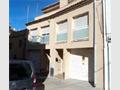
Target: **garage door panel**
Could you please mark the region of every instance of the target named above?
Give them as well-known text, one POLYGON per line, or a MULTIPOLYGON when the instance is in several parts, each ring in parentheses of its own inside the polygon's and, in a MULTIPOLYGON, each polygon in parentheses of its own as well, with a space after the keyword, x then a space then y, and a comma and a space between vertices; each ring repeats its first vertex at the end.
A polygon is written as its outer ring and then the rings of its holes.
POLYGON ((69 62, 69 77, 73 79, 84 80, 84 81, 88 81, 88 57, 84 57, 83 59, 83 56, 77 55, 70 55, 69 62))

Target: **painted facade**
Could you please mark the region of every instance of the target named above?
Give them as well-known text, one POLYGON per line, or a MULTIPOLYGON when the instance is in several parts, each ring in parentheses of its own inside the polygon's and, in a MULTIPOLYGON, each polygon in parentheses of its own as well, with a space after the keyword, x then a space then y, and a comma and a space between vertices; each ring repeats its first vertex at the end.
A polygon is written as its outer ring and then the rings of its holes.
POLYGON ((60 79, 66 79, 70 78, 74 79, 83 80, 87 81, 99 88, 103 89, 104 85, 103 68, 103 36, 102 15, 102 5, 101 0, 96 1, 96 11, 95 18, 94 16, 93 0, 60 0, 59 3, 56 3, 52 5, 48 6, 44 9, 43 10, 44 14, 35 18, 35 20, 26 24, 29 31, 28 40, 32 42, 37 42, 46 46, 45 47, 44 51, 46 52, 50 52, 48 56, 50 64, 49 69, 49 77, 54 77, 60 79), (94 40, 96 40, 96 50, 94 47, 94 40), (94 37, 94 24, 95 26, 96 35, 94 37), (96 60, 94 57, 95 54, 96 60), (94 17, 95 21, 94 23, 94 17))

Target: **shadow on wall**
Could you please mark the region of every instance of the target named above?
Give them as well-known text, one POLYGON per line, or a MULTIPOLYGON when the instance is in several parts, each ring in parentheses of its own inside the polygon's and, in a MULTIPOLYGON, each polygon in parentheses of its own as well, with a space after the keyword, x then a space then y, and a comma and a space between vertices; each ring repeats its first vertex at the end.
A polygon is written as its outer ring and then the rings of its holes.
POLYGON ((15 31, 10 28, 9 29, 9 59, 13 59, 20 60, 20 59, 24 60, 25 58, 26 43, 28 39, 28 37, 29 31, 26 29, 19 31, 15 31))
POLYGON ((41 81, 44 82, 46 79, 49 73, 49 60, 48 55, 49 57, 49 53, 46 53, 44 49, 43 51, 43 55, 40 57, 43 57, 41 61, 41 64, 39 64, 43 67, 40 69, 40 74, 42 78, 41 77, 41 81))
POLYGON ((63 49, 56 49, 56 52, 55 63, 56 61, 55 65, 56 69, 55 67, 56 71, 56 73, 55 77, 59 79, 64 79, 63 67, 62 69, 63 65, 63 49))
MULTIPOLYGON (((49 71, 49 60, 48 55, 50 55, 49 53, 49 49, 47 53, 45 50, 45 44, 41 44, 36 42, 32 42, 28 41, 28 38, 29 30, 25 29, 25 30, 14 32, 16 31, 10 30, 9 31, 9 47, 10 45, 9 50, 9 59, 12 60, 16 59, 17 60, 28 60, 32 61, 35 66, 36 70, 36 75, 41 78, 38 78, 38 82, 43 83, 46 79, 48 75, 49 71)), ((44 90, 44 86, 42 83, 42 85, 39 90, 44 90)))
POLYGON ((46 79, 48 75, 49 71, 49 60, 48 56, 50 56, 49 52, 50 54, 49 50, 45 50, 45 45, 43 44, 38 43, 28 42, 27 45, 26 56, 28 61, 29 60, 33 62, 33 63, 36 67, 36 75, 37 73, 39 77, 40 75, 39 82, 42 82, 43 83, 46 79))
POLYGON ((73 50, 69 49, 68 51, 72 54, 75 55, 82 56, 83 61, 86 56, 88 59, 88 81, 94 88, 94 52, 93 48, 88 48, 86 49, 71 49, 73 50))

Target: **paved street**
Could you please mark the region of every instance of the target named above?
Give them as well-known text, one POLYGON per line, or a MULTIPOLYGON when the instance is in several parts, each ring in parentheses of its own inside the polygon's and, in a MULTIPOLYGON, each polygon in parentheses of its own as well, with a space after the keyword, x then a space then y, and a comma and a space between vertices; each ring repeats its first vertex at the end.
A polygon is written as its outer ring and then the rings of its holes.
POLYGON ((103 90, 101 89, 93 88, 88 82, 77 80, 71 79, 65 80, 51 79, 49 78, 44 82, 45 86, 45 90, 103 90))

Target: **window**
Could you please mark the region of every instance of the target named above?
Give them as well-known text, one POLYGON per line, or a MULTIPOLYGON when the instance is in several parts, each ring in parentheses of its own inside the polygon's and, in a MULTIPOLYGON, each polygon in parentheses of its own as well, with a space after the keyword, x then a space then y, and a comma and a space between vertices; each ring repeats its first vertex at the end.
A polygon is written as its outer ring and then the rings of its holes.
POLYGON ((31 29, 29 33, 31 36, 36 36, 38 31, 37 32, 37 28, 33 29, 31 29))
POLYGON ((67 20, 63 21, 62 21, 58 23, 57 24, 57 42, 66 42, 67 40, 67 34, 68 24, 67 20))
POLYGON ((49 42, 49 33, 50 27, 49 26, 45 26, 41 28, 43 32, 42 35, 42 37, 40 42, 44 44, 48 44, 49 42))
POLYGON ((31 29, 29 33, 29 40, 33 42, 39 42, 39 38, 40 38, 38 35, 38 31, 36 27, 35 29, 31 29))
POLYGON ((73 41, 75 41, 83 39, 87 39, 88 37, 88 15, 83 15, 85 16, 75 17, 74 16, 73 23, 74 23, 73 26, 73 41))

